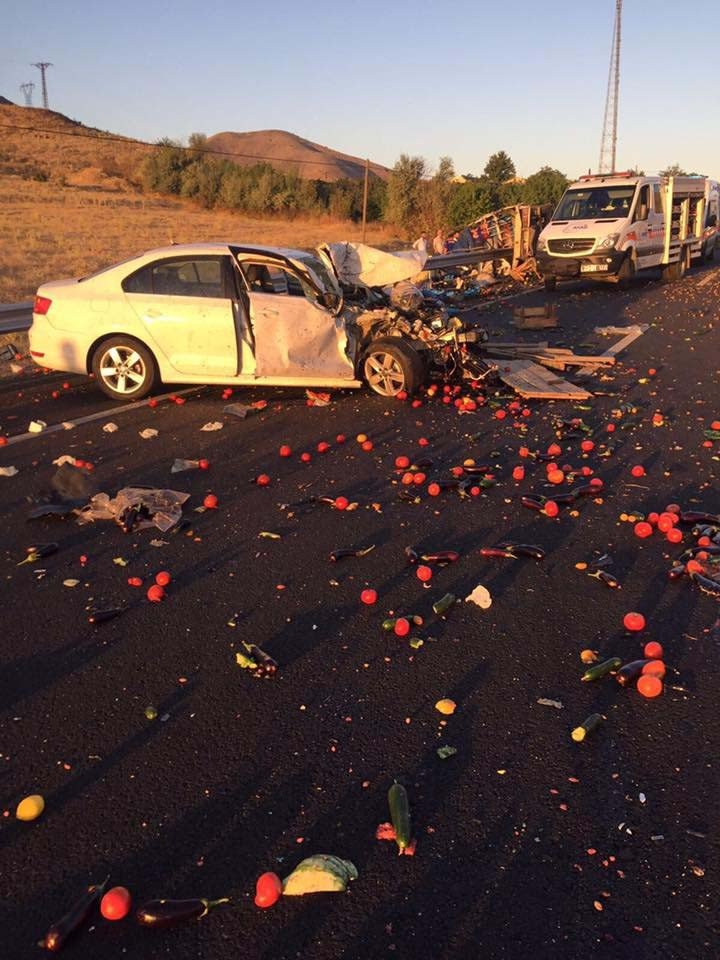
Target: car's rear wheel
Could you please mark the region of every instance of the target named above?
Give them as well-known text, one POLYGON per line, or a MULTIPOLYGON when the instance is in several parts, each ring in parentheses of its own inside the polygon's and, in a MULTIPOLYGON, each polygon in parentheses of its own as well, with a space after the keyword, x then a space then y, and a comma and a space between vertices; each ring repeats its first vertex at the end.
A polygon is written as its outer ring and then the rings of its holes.
POLYGON ((100 343, 93 354, 92 369, 98 384, 105 394, 113 399, 131 401, 143 398, 150 392, 158 379, 155 361, 149 350, 142 344, 131 337, 111 337, 100 343))
POLYGON ((364 378, 375 393, 385 397, 393 397, 402 391, 412 394, 421 386, 425 376, 424 366, 421 358, 415 349, 400 340, 377 340, 371 344, 366 353, 363 365, 364 378))

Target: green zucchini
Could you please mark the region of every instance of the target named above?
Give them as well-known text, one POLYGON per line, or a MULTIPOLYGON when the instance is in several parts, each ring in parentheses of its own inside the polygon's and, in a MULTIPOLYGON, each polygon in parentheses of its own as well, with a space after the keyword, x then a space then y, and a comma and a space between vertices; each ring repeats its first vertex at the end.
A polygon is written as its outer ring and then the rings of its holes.
POLYGON ((448 593, 433 604, 433 610, 436 615, 440 616, 444 616, 456 602, 456 598, 452 593, 448 593))
POLYGON ((587 735, 594 731, 604 719, 601 714, 595 713, 589 716, 582 724, 572 730, 571 735, 574 742, 583 742, 587 735))
POLYGON ((612 673, 617 673, 622 666, 623 662, 621 658, 614 657, 595 665, 587 669, 582 677, 582 681, 592 681, 600 679, 612 673))
POLYGON ((395 838, 401 855, 409 845, 411 838, 411 824, 409 802, 407 792, 403 786, 395 781, 388 791, 388 802, 392 824, 395 831, 395 838))

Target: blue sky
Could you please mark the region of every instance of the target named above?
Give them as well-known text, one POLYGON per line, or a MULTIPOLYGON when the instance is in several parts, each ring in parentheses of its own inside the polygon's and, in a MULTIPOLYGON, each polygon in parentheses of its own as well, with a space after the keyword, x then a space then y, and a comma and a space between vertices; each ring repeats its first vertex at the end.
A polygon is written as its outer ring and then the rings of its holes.
MULTIPOLYGON (((597 168, 615 0, 514 0, 455 0, 449 3, 400 0, 370 0, 354 5, 326 0, 258 2, 218 0, 121 0, 112 4, 104 0, 27 0, 5 5, 0 36, 0 94, 21 103, 20 82, 36 80, 35 103, 39 103, 39 72, 28 64, 47 59, 51 107, 90 125, 152 141, 164 135, 184 139, 191 133, 282 128, 346 152, 392 165, 401 152, 422 155, 432 168, 443 154, 452 157, 458 172, 480 173, 489 154, 500 148, 509 152, 522 176, 547 163, 572 176, 597 168)), ((717 0, 694 0, 691 17, 670 0, 625 0, 618 167, 639 166, 651 173, 671 162, 717 177, 720 173, 720 140, 713 75, 717 0)))

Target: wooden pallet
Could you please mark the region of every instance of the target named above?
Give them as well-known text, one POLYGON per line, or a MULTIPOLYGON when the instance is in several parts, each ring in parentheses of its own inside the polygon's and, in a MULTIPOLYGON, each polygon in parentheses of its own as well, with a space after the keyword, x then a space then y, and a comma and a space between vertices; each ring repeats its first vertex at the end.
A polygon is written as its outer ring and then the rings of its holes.
POLYGON ((615 357, 611 355, 578 355, 566 348, 549 348, 542 345, 488 344, 488 353, 493 353, 511 358, 524 358, 533 360, 552 369, 563 370, 568 366, 579 366, 585 369, 600 366, 612 366, 615 362, 615 357))
POLYGON ((528 359, 516 359, 512 360, 502 360, 498 365, 498 377, 525 399, 572 400, 585 400, 593 396, 588 391, 550 373, 547 369, 528 359))

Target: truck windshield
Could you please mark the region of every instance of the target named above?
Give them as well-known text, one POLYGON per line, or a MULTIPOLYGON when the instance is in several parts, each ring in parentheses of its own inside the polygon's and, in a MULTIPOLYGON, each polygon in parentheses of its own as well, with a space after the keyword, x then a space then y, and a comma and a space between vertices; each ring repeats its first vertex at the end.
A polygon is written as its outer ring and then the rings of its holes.
POLYGON ((635 191, 635 184, 624 186, 606 186, 581 189, 571 189, 566 192, 554 214, 553 220, 580 220, 622 218, 628 217, 635 191))

